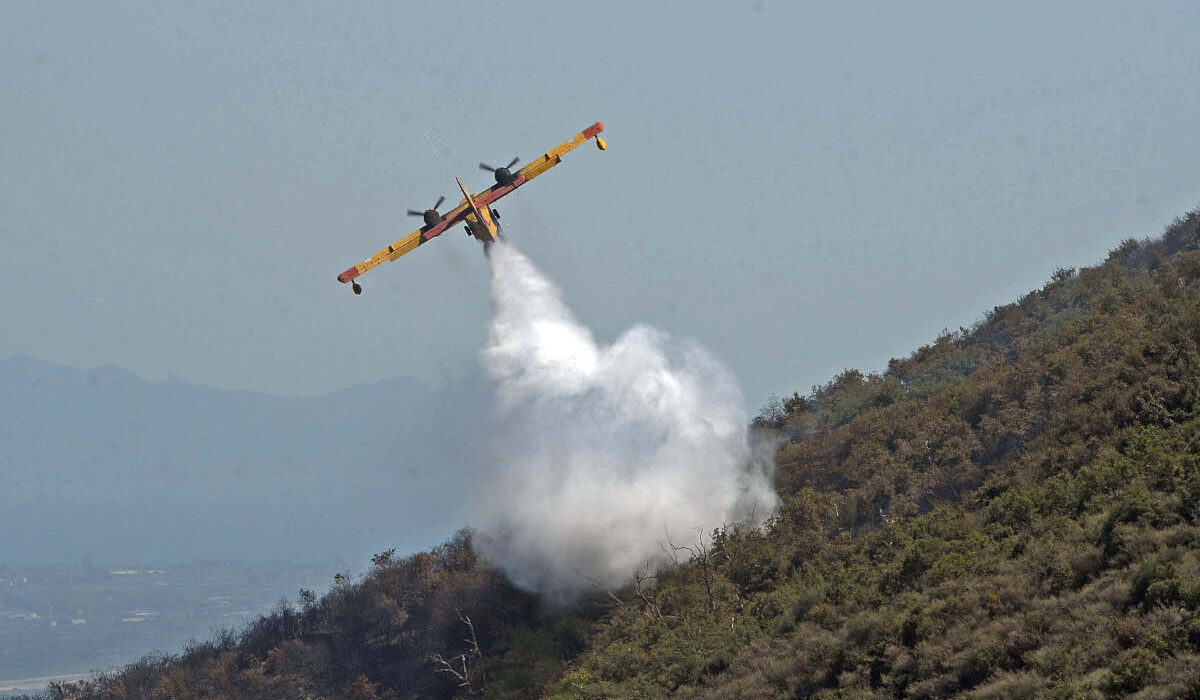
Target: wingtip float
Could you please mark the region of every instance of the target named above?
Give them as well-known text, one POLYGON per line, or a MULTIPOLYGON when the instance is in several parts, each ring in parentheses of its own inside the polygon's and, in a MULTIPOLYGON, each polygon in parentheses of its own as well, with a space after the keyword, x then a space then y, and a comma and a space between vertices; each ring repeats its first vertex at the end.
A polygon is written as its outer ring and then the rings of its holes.
POLYGON ((512 169, 520 159, 514 158, 507 166, 493 167, 480 162, 480 168, 493 174, 496 184, 476 194, 470 194, 460 180, 456 179, 464 199, 452 210, 444 214, 439 213, 438 208, 444 201, 444 196, 439 198, 432 208, 422 211, 408 209, 408 215, 423 217, 424 225, 420 228, 338 275, 338 282, 351 283, 354 294, 361 294, 363 288, 355 279, 382 263, 395 260, 448 230, 453 226, 462 223, 467 235, 476 238, 486 246, 500 238, 499 211, 490 206, 496 201, 560 163, 564 155, 590 139, 594 139, 599 150, 607 150, 607 144, 599 135, 604 129, 603 122, 596 122, 565 142, 513 173, 512 169))

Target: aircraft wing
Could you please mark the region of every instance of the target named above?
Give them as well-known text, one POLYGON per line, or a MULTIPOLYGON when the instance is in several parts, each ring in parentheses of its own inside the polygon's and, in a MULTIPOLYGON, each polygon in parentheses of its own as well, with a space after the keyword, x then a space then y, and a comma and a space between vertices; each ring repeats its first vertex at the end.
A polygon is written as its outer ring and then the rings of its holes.
POLYGON ((564 155, 590 139, 595 137, 598 147, 604 150, 606 145, 599 135, 604 129, 603 122, 596 122, 556 148, 547 152, 516 172, 512 185, 496 185, 473 196, 477 206, 489 205, 524 184, 549 170, 561 162, 564 155))
POLYGON ((445 215, 440 222, 432 226, 419 229, 379 251, 369 258, 339 274, 338 282, 347 283, 384 262, 393 261, 415 249, 422 244, 432 239, 463 220, 470 209, 469 205, 464 201, 445 215))

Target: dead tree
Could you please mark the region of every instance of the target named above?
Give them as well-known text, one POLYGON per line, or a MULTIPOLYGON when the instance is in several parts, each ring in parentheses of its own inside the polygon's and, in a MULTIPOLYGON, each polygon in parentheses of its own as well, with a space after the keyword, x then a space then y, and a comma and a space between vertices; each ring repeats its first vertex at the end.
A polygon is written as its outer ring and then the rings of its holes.
POLYGON ((697 529, 697 539, 695 545, 676 545, 668 539, 668 545, 671 551, 667 553, 667 548, 660 543, 660 547, 666 552, 674 564, 678 565, 678 556, 680 552, 686 552, 691 560, 697 564, 701 572, 708 600, 708 608, 711 613, 716 613, 715 578, 715 569, 714 554, 711 547, 712 536, 708 545, 704 541, 704 533, 703 529, 697 529))
POLYGON ((660 608, 652 596, 652 592, 644 585, 647 581, 655 580, 658 576, 648 574, 646 570, 638 568, 634 570, 635 594, 645 603, 645 612, 651 619, 656 620, 661 624, 666 625, 660 608))
POLYGON ((487 687, 486 670, 484 666, 484 658, 471 618, 460 611, 456 610, 459 620, 467 627, 470 637, 463 640, 467 647, 466 651, 448 659, 438 654, 433 654, 432 659, 438 666, 438 672, 445 673, 455 678, 460 688, 464 688, 469 695, 476 695, 485 691, 487 687), (472 679, 478 673, 480 685, 476 688, 472 679))

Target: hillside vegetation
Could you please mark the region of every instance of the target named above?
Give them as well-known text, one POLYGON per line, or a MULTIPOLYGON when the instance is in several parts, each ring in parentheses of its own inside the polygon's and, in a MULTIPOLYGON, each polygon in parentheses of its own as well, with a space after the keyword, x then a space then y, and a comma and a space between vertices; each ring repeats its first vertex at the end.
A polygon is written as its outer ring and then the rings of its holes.
POLYGON ((1123 242, 1100 266, 1056 272, 1043 288, 990 312, 975 327, 947 333, 874 376, 849 369, 825 385, 767 406, 755 422, 782 437, 776 458, 781 511, 765 532, 736 524, 666 545, 678 562, 640 575, 632 590, 604 591, 568 610, 549 610, 474 557, 468 532, 429 552, 402 558, 383 552, 360 581, 341 580, 320 600, 305 592, 246 627, 191 646, 177 656, 151 657, 115 673, 51 689, 52 698, 401 698, 462 696, 583 698, 626 697, 1009 698, 1200 697, 1200 415, 1200 212, 1176 220, 1159 240, 1123 242))

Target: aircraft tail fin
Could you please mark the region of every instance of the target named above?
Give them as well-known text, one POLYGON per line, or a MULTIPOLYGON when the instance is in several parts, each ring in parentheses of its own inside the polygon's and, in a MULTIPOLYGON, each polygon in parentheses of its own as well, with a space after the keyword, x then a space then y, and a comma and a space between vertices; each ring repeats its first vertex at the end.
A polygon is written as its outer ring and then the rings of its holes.
POLYGON ((480 212, 473 199, 459 178, 456 177, 456 181, 468 204, 474 214, 481 219, 480 212))
MULTIPOLYGON (((483 242, 488 243, 498 239, 498 224, 493 219, 489 208, 485 205, 484 210, 481 210, 463 184, 460 179, 456 178, 456 181, 466 200, 476 220, 482 228, 487 231, 487 234, 490 239, 483 242)), ((476 232, 476 238, 484 239, 477 228, 472 227, 476 232)))

